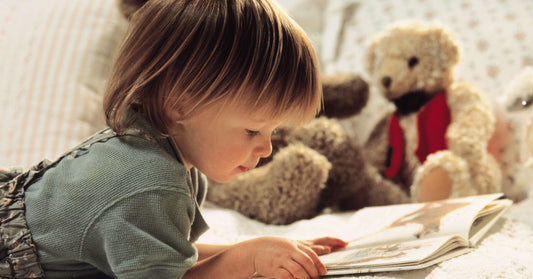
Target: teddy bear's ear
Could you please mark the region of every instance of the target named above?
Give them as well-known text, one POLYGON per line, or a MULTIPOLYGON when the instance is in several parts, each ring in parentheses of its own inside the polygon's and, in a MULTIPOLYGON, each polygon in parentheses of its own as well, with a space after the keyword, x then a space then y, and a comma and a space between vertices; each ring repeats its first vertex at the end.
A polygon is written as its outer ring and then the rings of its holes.
POLYGON ((130 20, 133 14, 145 4, 148 0, 117 0, 119 8, 121 12, 126 18, 126 19, 130 20))
POLYGON ((372 40, 366 49, 366 50, 364 58, 364 64, 366 72, 370 75, 372 75, 374 71, 376 55, 375 51, 376 51, 377 44, 377 40, 372 40))
POLYGON ((441 54, 441 61, 443 64, 447 64, 451 66, 458 64, 460 59, 460 49, 457 40, 454 35, 443 27, 435 27, 433 34, 433 41, 437 43, 441 54))

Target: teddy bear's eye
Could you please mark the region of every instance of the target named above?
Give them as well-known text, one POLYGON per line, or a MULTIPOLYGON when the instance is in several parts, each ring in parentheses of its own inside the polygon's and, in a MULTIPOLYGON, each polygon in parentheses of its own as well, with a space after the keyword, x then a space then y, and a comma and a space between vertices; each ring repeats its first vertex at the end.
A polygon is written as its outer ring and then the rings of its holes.
POLYGON ((533 103, 533 93, 528 93, 530 94, 525 94, 524 96, 520 96, 513 101, 508 107, 508 110, 511 111, 517 111, 529 108, 533 103))
POLYGON ((412 68, 417 65, 419 61, 418 58, 413 56, 414 57, 412 57, 408 60, 408 64, 409 68, 412 68))

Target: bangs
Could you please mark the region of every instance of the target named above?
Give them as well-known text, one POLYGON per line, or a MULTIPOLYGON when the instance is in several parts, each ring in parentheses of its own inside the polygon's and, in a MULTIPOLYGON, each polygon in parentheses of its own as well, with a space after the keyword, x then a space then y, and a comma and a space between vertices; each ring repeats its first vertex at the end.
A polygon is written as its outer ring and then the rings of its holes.
POLYGON ((321 109, 322 101, 322 92, 316 55, 312 46, 302 29, 276 6, 272 2, 260 0, 256 1, 237 1, 253 7, 242 8, 242 22, 235 25, 242 27, 236 29, 232 50, 228 56, 218 79, 219 83, 214 85, 217 89, 228 88, 221 98, 229 98, 231 103, 240 103, 244 101, 253 111, 258 111, 273 118, 283 118, 290 123, 299 124, 306 122, 314 118, 321 109))
MULTIPOLYGON (((211 9, 207 14, 214 13, 207 22, 211 23, 207 28, 198 28, 195 41, 202 42, 206 47, 196 48, 193 53, 188 52, 188 58, 175 60, 192 66, 199 61, 206 61, 194 73, 194 78, 185 83, 183 78, 177 78, 174 90, 186 91, 188 95, 176 100, 173 105, 186 108, 191 113, 198 108, 226 99, 225 103, 246 102, 252 109, 266 112, 274 117, 287 116, 291 122, 301 123, 313 118, 321 108, 322 96, 317 59, 313 47, 301 28, 270 1, 262 0, 236 0, 227 6, 211 9), (214 12, 221 9, 226 13, 214 12), (189 102, 184 107, 184 102, 189 102)), ((223 5, 224 1, 219 1, 217 5, 223 5)))
POLYGON ((226 104, 236 107, 241 107, 246 112, 250 114, 260 114, 270 119, 282 119, 284 123, 291 125, 299 125, 307 122, 316 117, 322 107, 322 93, 320 85, 314 92, 304 86, 296 87, 295 84, 279 84, 287 86, 287 89, 272 88, 275 86, 265 87, 260 94, 251 94, 249 92, 258 89, 245 90, 229 100, 226 104))

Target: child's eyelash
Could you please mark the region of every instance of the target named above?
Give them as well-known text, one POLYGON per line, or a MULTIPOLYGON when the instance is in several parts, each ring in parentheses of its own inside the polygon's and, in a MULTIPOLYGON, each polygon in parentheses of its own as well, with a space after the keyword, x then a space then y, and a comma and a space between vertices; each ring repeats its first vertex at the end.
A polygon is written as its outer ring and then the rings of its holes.
POLYGON ((246 131, 247 135, 251 137, 259 135, 261 133, 258 131, 246 129, 246 131))

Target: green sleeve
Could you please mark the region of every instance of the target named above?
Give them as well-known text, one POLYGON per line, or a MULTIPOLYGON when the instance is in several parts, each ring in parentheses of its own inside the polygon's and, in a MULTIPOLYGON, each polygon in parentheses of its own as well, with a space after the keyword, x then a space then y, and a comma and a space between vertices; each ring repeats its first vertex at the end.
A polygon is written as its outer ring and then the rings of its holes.
POLYGON ((91 222, 84 233, 80 251, 82 251, 81 260, 86 261, 107 273, 112 274, 118 278, 180 278, 197 261, 197 251, 193 244, 189 241, 196 208, 194 202, 189 195, 173 188, 160 187, 149 191, 133 193, 103 209, 91 222))

